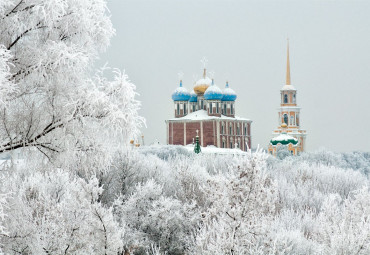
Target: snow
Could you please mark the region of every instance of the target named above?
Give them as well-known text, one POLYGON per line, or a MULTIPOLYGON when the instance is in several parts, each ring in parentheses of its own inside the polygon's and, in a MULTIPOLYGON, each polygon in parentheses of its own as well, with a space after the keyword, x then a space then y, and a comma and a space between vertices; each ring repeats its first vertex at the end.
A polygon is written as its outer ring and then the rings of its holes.
MULTIPOLYGON (((247 152, 243 151, 238 148, 229 149, 227 148, 219 148, 212 145, 213 146, 201 147, 201 153, 210 154, 218 154, 222 155, 229 154, 247 154, 247 152)), ((189 144, 189 145, 183 147, 186 148, 188 151, 193 152, 194 150, 194 146, 193 144, 189 144)))
POLYGON ((188 95, 189 94, 188 90, 184 87, 179 87, 175 89, 174 92, 174 93, 181 94, 187 94, 188 95))
POLYGON ((275 141, 285 141, 292 140, 292 139, 296 141, 297 141, 297 139, 287 134, 280 134, 280 135, 270 140, 275 141))
POLYGON ((228 87, 229 88, 225 88, 223 93, 226 95, 236 95, 236 92, 232 89, 228 87))
POLYGON ((220 88, 216 85, 213 85, 209 87, 208 88, 205 93, 217 93, 222 94, 222 92, 220 88))
POLYGON ((209 87, 207 89, 204 94, 205 99, 210 100, 221 100, 223 98, 223 94, 221 89, 217 86, 213 84, 209 87))
POLYGON ((236 118, 229 117, 222 115, 220 116, 222 117, 213 116, 209 116, 206 110, 199 110, 194 112, 193 112, 183 117, 179 118, 175 118, 169 119, 170 121, 177 120, 187 120, 191 121, 204 120, 215 120, 219 119, 224 120, 233 120, 252 121, 249 119, 243 118, 236 116, 234 117, 236 118))
POLYGON ((294 90, 295 91, 296 90, 294 86, 292 85, 284 85, 282 89, 280 90, 294 90))
POLYGON ((199 79, 196 83, 196 85, 210 85, 212 84, 212 80, 208 77, 203 78, 199 79))

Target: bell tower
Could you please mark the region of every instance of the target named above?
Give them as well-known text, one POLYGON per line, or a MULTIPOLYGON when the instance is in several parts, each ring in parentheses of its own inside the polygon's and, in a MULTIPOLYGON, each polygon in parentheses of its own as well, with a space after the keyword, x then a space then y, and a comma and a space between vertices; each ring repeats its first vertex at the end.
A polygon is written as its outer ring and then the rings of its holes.
POLYGON ((299 115, 300 109, 297 105, 297 91, 291 83, 290 68, 289 45, 289 41, 288 39, 287 50, 287 54, 286 77, 286 83, 280 91, 281 97, 280 109, 279 116, 279 121, 278 126, 281 127, 281 124, 285 123, 289 127, 287 128, 292 128, 299 127, 299 115), (298 116, 298 122, 296 121, 298 116))
MULTIPOLYGON (((301 129, 300 122, 300 108, 297 104, 297 91, 295 87, 291 83, 290 61, 289 48, 289 38, 287 44, 286 76, 286 80, 285 84, 280 91, 281 102, 278 113, 278 124, 277 129, 273 131, 273 136, 277 136, 283 132, 282 127, 286 125, 286 133, 292 136, 298 140, 297 148, 292 152, 293 155, 297 155, 305 150, 305 145, 306 131, 301 129)), ((268 151, 270 151, 270 146, 268 151)))

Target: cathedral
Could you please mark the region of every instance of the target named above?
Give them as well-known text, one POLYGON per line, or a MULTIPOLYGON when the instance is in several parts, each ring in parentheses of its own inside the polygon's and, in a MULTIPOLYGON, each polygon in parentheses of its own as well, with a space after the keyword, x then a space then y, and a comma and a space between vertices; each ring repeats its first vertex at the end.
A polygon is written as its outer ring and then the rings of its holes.
POLYGON ((282 145, 287 147, 292 155, 297 155, 304 151, 305 147, 306 131, 301 129, 300 120, 300 110, 301 108, 297 106, 297 90, 291 83, 290 70, 289 47, 289 42, 287 48, 287 56, 286 79, 286 83, 280 91, 281 99, 280 107, 278 109, 278 127, 272 133, 273 137, 270 141, 268 149, 268 152, 273 155, 276 155, 278 147, 282 145))
POLYGON ((245 118, 237 117, 235 104, 237 96, 234 90, 229 85, 227 81, 225 87, 222 91, 215 83, 214 80, 207 77, 206 69, 204 67, 203 77, 196 82, 190 94, 183 85, 181 79, 178 88, 172 93, 172 99, 174 103, 174 118, 166 120, 167 132, 167 144, 178 145, 186 145, 193 144, 197 133, 199 133, 199 142, 202 147, 213 146, 220 148, 238 148, 244 151, 251 147, 251 120, 245 118))
MULTIPOLYGON (((183 85, 181 79, 178 86, 171 96, 174 103, 174 118, 166 120, 167 134, 167 144, 178 145, 185 145, 194 144, 194 138, 199 134, 199 142, 202 147, 212 146, 220 148, 238 148, 244 151, 251 147, 251 120, 239 117, 235 115, 236 109, 235 104, 237 97, 235 91, 231 88, 227 81, 224 89, 222 90, 215 84, 214 79, 210 79, 207 75, 206 68, 204 68, 203 77, 195 83, 193 89, 190 93, 183 85)), ((288 41, 287 50, 286 83, 280 90, 280 98, 281 102, 278 111, 278 126, 272 133, 272 138, 268 146, 268 152, 272 155, 276 156, 279 146, 285 146, 292 155, 298 155, 305 150, 306 131, 301 129, 300 120, 300 108, 297 104, 297 89, 291 84, 290 69, 289 44, 288 41)))

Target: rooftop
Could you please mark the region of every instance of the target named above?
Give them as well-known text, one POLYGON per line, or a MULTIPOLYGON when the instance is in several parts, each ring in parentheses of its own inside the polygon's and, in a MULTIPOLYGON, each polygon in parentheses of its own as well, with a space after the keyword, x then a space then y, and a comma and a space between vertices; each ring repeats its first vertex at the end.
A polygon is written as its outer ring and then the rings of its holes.
POLYGON ((215 120, 219 119, 226 120, 233 120, 252 121, 249 119, 243 118, 236 116, 234 117, 236 118, 230 117, 226 117, 228 116, 221 115, 221 117, 213 116, 209 116, 206 110, 199 110, 194 112, 193 112, 183 117, 169 119, 169 121, 178 120, 186 121, 201 120, 215 120))

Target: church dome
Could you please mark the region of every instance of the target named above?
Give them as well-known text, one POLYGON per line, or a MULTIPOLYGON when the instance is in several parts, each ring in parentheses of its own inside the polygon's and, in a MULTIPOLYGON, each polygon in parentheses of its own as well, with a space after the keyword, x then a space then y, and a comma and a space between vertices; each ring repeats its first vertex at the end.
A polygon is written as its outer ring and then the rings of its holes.
POLYGON ((193 89, 190 93, 190 97, 189 102, 197 102, 197 95, 194 91, 193 89))
POLYGON ((224 96, 220 88, 214 84, 214 82, 212 79, 212 85, 208 87, 204 94, 204 98, 207 100, 221 100, 223 97, 224 96))
POLYGON ((211 85, 212 81, 209 77, 206 76, 206 69, 204 69, 203 78, 197 81, 194 87, 194 92, 198 95, 203 95, 209 86, 211 85))
POLYGON ((173 101, 188 101, 190 98, 190 94, 186 88, 182 87, 182 81, 180 81, 180 86, 173 92, 172 97, 173 101))
POLYGON ((237 96, 234 90, 230 88, 228 82, 226 82, 226 84, 225 88, 223 92, 224 95, 223 96, 222 101, 235 101, 237 97, 237 96))
POLYGON ((270 140, 270 143, 273 145, 281 144, 284 145, 292 144, 295 145, 298 143, 298 139, 295 138, 287 134, 286 130, 287 126, 286 122, 285 124, 284 122, 281 126, 283 130, 281 134, 278 136, 270 140))

